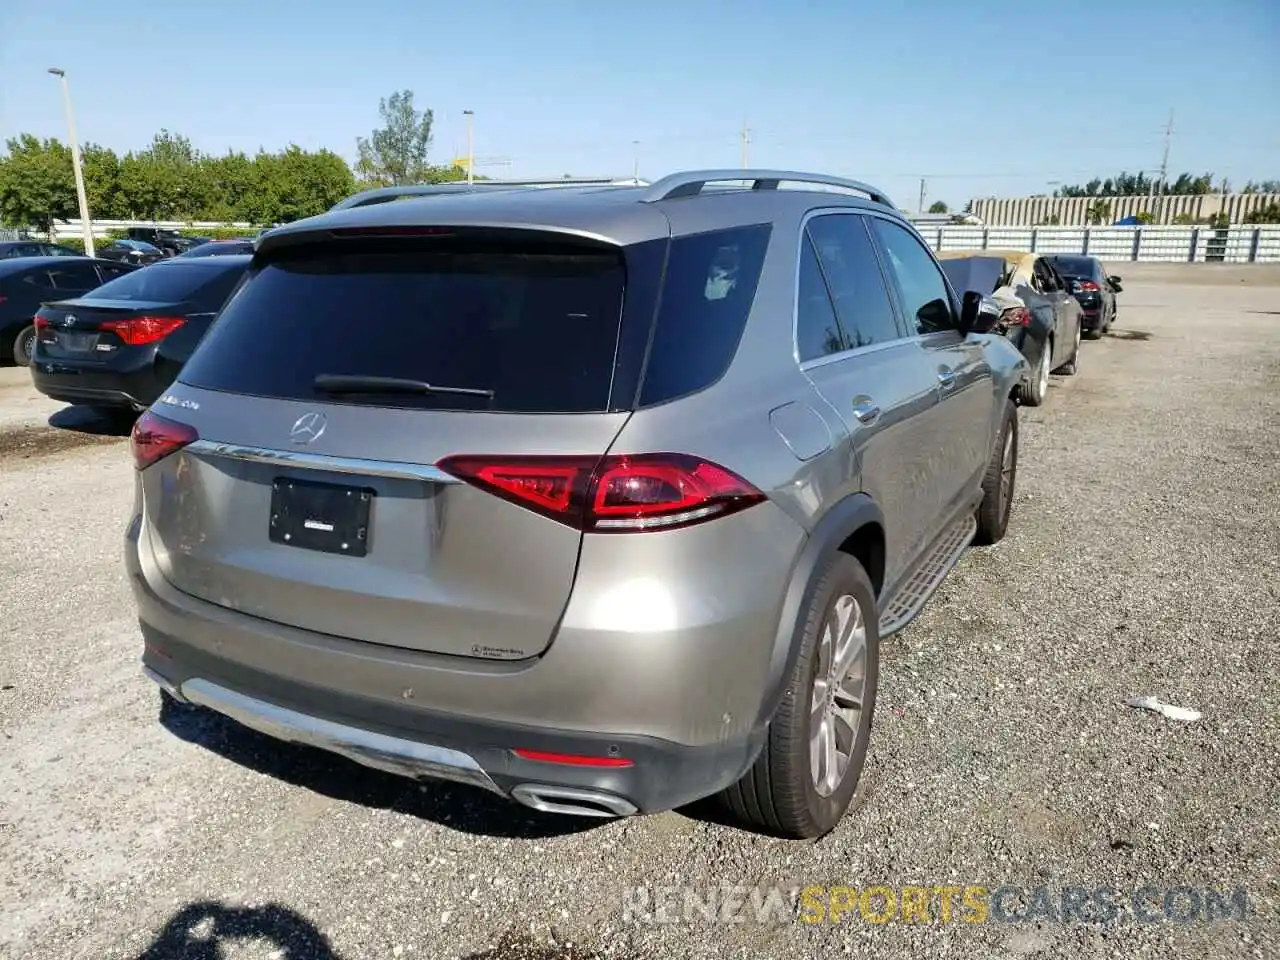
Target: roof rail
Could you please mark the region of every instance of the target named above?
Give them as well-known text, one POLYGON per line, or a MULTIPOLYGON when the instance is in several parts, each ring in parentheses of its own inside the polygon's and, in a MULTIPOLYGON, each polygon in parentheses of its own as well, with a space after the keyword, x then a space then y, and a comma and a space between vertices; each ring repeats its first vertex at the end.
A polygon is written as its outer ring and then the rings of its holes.
POLYGON ((874 202, 894 207, 888 196, 877 188, 858 181, 821 174, 767 169, 727 169, 690 170, 669 175, 652 184, 641 198, 645 203, 698 195, 706 185, 719 182, 752 181, 752 190, 776 190, 781 182, 788 182, 830 186, 862 193, 874 202))
POLYGON ((481 180, 470 183, 459 181, 434 184, 412 184, 368 189, 348 197, 331 207, 330 212, 381 203, 409 197, 434 195, 475 193, 511 189, 589 186, 647 186, 645 181, 628 178, 574 178, 503 180, 481 180))

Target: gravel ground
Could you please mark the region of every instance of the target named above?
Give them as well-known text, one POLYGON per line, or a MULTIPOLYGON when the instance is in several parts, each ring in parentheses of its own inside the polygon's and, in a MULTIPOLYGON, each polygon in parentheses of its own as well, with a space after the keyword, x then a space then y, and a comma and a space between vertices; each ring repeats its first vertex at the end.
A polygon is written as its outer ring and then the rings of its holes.
POLYGON ((0 956, 31 958, 505 958, 814 957, 1280 957, 1278 629, 1280 625, 1280 271, 1122 265, 1126 286, 1115 336, 1084 344, 1080 375, 1055 379, 1046 407, 1025 411, 1019 489, 1009 538, 995 548, 970 553, 917 622, 885 645, 877 722, 859 810, 827 839, 810 845, 754 838, 693 811, 599 825, 548 819, 461 789, 417 786, 305 750, 278 746, 219 719, 182 710, 158 722, 157 696, 138 673, 139 642, 119 554, 131 490, 126 442, 103 423, 58 411, 31 391, 25 371, 0 370, 0 588, 6 629, 0 641, 0 956), (1113 923, 963 921, 871 924, 855 910, 840 923, 760 922, 719 923, 695 916, 661 924, 626 915, 625 889, 728 886, 890 885, 1080 888, 1247 888, 1248 921, 1140 923, 1123 911, 1113 923), (1185 725, 1122 704, 1143 693, 1203 711, 1203 720, 1185 725))

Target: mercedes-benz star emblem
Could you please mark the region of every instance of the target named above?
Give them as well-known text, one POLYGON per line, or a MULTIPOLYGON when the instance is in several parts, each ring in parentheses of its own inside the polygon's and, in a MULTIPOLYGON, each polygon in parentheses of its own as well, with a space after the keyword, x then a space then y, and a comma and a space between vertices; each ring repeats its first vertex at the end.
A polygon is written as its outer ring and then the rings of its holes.
POLYGON ((310 443, 319 438, 325 431, 327 424, 327 417, 321 412, 310 412, 298 418, 291 428, 290 435, 292 442, 299 444, 305 444, 310 443))
POLYGON ((76 324, 77 318, 72 314, 67 314, 64 319, 64 324, 67 326, 72 326, 76 324))

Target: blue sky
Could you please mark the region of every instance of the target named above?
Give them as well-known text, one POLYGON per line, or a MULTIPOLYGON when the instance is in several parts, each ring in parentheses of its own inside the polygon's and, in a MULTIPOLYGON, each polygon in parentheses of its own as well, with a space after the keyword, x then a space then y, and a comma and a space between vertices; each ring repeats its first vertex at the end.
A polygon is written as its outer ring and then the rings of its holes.
POLYGON ((921 2, 667 2, 628 3, 494 0, 485 4, 331 0, 170 0, 152 4, 70 0, 0 0, 0 137, 22 132, 66 138, 61 96, 49 65, 68 70, 80 138, 124 150, 142 147, 161 126, 185 134, 203 151, 275 149, 291 142, 355 157, 355 138, 376 126, 378 98, 405 87, 436 114, 435 162, 466 150, 464 108, 476 113, 476 155, 512 161, 480 171, 495 176, 630 174, 636 154, 642 176, 652 178, 676 168, 739 165, 743 120, 751 130, 750 164, 825 171, 873 180, 903 207, 915 209, 921 176, 928 176, 928 199, 959 205, 972 196, 1049 192, 1051 183, 1158 167, 1169 110, 1176 110, 1169 171, 1213 172, 1241 185, 1246 179, 1280 178, 1280 5, 1273 0, 1223 0, 1215 5, 1180 0, 921 2))

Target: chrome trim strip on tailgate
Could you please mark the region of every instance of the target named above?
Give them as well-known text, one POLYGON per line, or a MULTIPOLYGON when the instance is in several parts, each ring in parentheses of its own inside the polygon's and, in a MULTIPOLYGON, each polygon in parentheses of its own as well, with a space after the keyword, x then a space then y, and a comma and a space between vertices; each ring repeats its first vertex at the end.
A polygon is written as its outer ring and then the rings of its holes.
POLYGON ((461 483, 459 479, 433 465, 391 461, 338 457, 319 454, 245 446, 208 440, 196 440, 185 449, 194 453, 276 465, 319 470, 347 474, 417 480, 445 484, 461 483))
POLYGON ((382 734, 311 716, 232 691, 199 677, 183 682, 179 691, 186 701, 207 707, 257 731, 282 740, 314 746, 346 757, 365 766, 412 778, 423 777, 473 785, 504 796, 503 792, 471 756, 456 750, 382 734))

